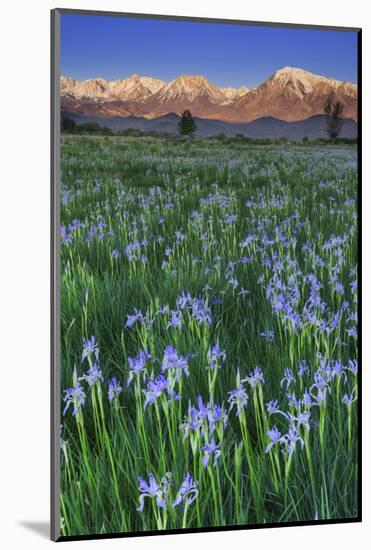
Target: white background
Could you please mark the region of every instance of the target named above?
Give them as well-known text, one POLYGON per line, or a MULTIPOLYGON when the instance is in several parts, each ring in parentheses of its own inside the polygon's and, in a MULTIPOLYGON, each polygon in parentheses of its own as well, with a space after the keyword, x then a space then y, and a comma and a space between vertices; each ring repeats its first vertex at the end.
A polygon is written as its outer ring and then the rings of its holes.
MULTIPOLYGON (((366 64, 370 55, 370 20, 366 12, 368 3, 364 0, 310 0, 265 0, 254 2, 231 0, 217 4, 214 0, 163 0, 149 1, 87 0, 54 2, 46 0, 5 0, 1 6, 0 125, 1 154, 0 173, 0 278, 1 306, 0 323, 0 369, 1 377, 0 400, 0 544, 6 549, 21 548, 34 549, 53 545, 48 539, 49 499, 49 171, 49 47, 50 43, 49 10, 58 7, 243 19, 252 20, 363 27, 363 50, 366 64)), ((364 336, 363 373, 364 409, 363 415, 364 479, 364 524, 306 527, 146 538, 75 542, 70 547, 124 547, 130 550, 165 550, 175 544, 182 550, 191 546, 195 550, 207 546, 215 548, 246 546, 264 548, 274 546, 275 550, 300 547, 300 550, 331 547, 337 550, 370 547, 371 534, 370 521, 370 408, 371 397, 369 363, 370 299, 370 255, 367 250, 370 239, 370 172, 368 159, 370 154, 370 72, 364 63, 364 173, 363 177, 364 245, 363 256, 364 306, 363 332, 364 336)))

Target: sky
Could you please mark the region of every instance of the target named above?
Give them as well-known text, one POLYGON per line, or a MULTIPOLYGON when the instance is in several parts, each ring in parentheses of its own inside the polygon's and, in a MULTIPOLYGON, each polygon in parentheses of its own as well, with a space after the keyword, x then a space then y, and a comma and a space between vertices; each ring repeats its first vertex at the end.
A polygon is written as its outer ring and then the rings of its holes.
POLYGON ((355 83, 357 78, 357 32, 348 32, 254 26, 171 21, 70 14, 61 14, 61 74, 78 79, 101 77, 110 80, 125 78, 135 73, 161 79, 167 82, 182 74, 203 75, 216 85, 238 87, 242 85, 251 88, 260 84, 277 70, 286 66, 298 67, 311 72, 340 80, 346 80, 355 83))

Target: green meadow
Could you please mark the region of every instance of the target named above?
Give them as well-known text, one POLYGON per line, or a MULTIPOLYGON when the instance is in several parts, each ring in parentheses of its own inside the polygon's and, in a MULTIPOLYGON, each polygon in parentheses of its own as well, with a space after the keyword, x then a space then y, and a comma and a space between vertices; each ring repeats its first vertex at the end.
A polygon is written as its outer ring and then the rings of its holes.
POLYGON ((357 447, 357 147, 283 144, 256 145, 233 140, 63 136, 61 150, 61 527, 62 536, 352 518, 357 517, 357 447))

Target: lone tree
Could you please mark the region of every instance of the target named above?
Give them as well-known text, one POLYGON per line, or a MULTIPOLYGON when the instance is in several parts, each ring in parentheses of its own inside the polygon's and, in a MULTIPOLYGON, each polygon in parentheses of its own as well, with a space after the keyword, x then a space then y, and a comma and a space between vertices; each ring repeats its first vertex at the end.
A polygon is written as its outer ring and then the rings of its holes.
POLYGON ((61 123, 61 131, 64 132, 69 133, 73 133, 76 127, 76 123, 74 120, 67 117, 63 117, 61 123))
POLYGON ((337 138, 341 130, 343 122, 342 116, 344 105, 338 101, 334 103, 330 95, 326 101, 324 107, 324 111, 327 116, 327 132, 330 138, 333 139, 337 138))
POLYGON ((178 123, 178 127, 180 134, 185 135, 192 135, 195 131, 197 128, 197 126, 190 111, 191 110, 185 110, 182 114, 180 122, 178 123))

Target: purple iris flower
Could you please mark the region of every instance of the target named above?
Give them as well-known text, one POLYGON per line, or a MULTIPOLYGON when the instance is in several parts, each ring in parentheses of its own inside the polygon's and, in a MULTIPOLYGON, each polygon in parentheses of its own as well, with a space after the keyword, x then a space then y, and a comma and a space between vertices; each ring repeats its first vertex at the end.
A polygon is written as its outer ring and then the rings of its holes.
POLYGON ((314 384, 313 382, 312 388, 317 388, 318 390, 322 390, 327 387, 327 381, 323 373, 323 371, 318 371, 314 373, 314 384))
POLYGON ((221 368, 221 363, 225 361, 226 356, 225 352, 221 350, 219 343, 219 341, 217 341, 216 345, 212 347, 209 348, 207 356, 209 362, 209 366, 207 367, 212 370, 215 368, 221 368))
POLYGON ((267 411, 270 415, 279 411, 278 402, 278 400, 270 400, 267 404, 267 411))
POLYGON ((288 393, 287 394, 287 398, 289 402, 289 404, 293 406, 297 409, 300 405, 300 403, 296 396, 294 392, 290 393, 292 394, 288 393))
POLYGON ((298 375, 302 377, 303 376, 309 373, 309 367, 306 362, 307 361, 301 361, 298 366, 298 375))
POLYGON ((235 278, 237 277, 232 277, 228 280, 228 284, 232 286, 235 290, 237 288, 239 284, 237 279, 235 278))
POLYGON ((137 509, 138 512, 142 512, 144 508, 144 500, 146 497, 151 498, 156 498, 156 504, 158 508, 165 508, 166 498, 167 494, 170 484, 170 473, 162 479, 160 483, 157 482, 155 476, 151 473, 149 473, 149 478, 148 482, 140 476, 138 477, 140 494, 139 499, 139 506, 137 509))
POLYGON ((192 306, 192 317, 196 319, 200 323, 198 324, 205 323, 211 325, 212 322, 211 311, 206 299, 200 298, 194 298, 192 306))
POLYGON ((177 301, 177 303, 181 310, 185 309, 188 305, 192 304, 192 298, 188 290, 186 294, 184 291, 183 291, 181 295, 179 297, 177 301))
POLYGON ((225 409, 221 406, 219 404, 215 404, 213 408, 210 407, 208 414, 208 418, 210 427, 210 434, 211 432, 212 434, 215 429, 215 424, 219 422, 223 423, 224 427, 226 427, 228 422, 228 416, 225 409))
POLYGON ((358 373, 358 363, 356 359, 352 360, 349 360, 347 369, 355 375, 358 373))
POLYGON ((318 389, 317 394, 314 396, 313 396, 315 400, 317 405, 321 405, 320 404, 325 402, 326 400, 327 395, 327 391, 331 391, 330 390, 327 386, 321 389, 318 389))
POLYGON ((340 360, 335 360, 332 364, 332 375, 333 377, 338 376, 344 376, 346 380, 345 366, 344 368, 344 366, 340 360))
POLYGON ((88 383, 89 387, 91 387, 100 381, 103 381, 103 376, 102 371, 98 364, 97 363, 93 363, 89 370, 81 377, 80 376, 80 380, 84 380, 88 383))
POLYGON ((168 345, 165 350, 161 369, 163 373, 168 370, 176 373, 175 379, 178 381, 181 377, 183 370, 187 378, 189 375, 188 362, 186 358, 178 354, 172 345, 168 345))
POLYGON ((177 506, 182 503, 190 505, 194 502, 198 495, 197 482, 193 480, 193 479, 190 473, 188 473, 184 476, 184 480, 180 488, 174 501, 172 506, 173 508, 177 506))
POLYGON ((182 312, 179 310, 171 310, 170 313, 171 316, 169 322, 167 326, 167 328, 179 328, 181 332, 182 328, 182 312))
POLYGON ((346 329, 349 336, 357 337, 358 333, 357 328, 356 326, 353 326, 348 329, 346 329))
POLYGON ((274 331, 272 330, 268 330, 270 331, 264 331, 260 332, 260 336, 265 338, 267 340, 271 342, 275 341, 274 340, 274 331))
POLYGON ((235 405, 236 407, 236 416, 239 416, 243 409, 243 408, 247 407, 248 401, 248 396, 246 390, 242 384, 236 389, 228 392, 229 396, 228 401, 230 404, 229 410, 230 412, 235 405))
POLYGON ((308 432, 310 428, 311 411, 303 411, 298 414, 297 421, 298 426, 302 425, 302 427, 303 425, 308 432))
POLYGON ((281 442, 281 434, 278 429, 276 425, 271 429, 266 431, 269 438, 269 442, 265 450, 266 453, 270 452, 271 448, 275 445, 281 442))
POLYGON ((298 442, 300 442, 303 449, 304 445, 304 441, 300 435, 300 433, 298 429, 295 425, 291 425, 289 429, 287 434, 286 434, 281 438, 281 442, 284 443, 284 444, 289 455, 291 457, 295 449, 298 442))
POLYGON ((129 261, 134 261, 137 255, 136 252, 139 251, 140 251, 141 247, 140 243, 137 240, 133 243, 129 243, 126 247, 125 252, 129 261))
POLYGON ((209 404, 205 405, 203 402, 203 399, 201 395, 199 395, 197 399, 198 408, 198 414, 201 420, 204 421, 208 416, 210 410, 210 406, 209 404))
POLYGON ((239 294, 240 296, 244 297, 248 295, 249 293, 250 295, 250 291, 245 289, 242 287, 240 287, 239 294))
POLYGON ((66 228, 65 226, 61 226, 60 228, 61 238, 62 243, 72 244, 72 233, 68 233, 66 228))
POLYGON ((77 414, 79 410, 85 403, 86 396, 81 385, 78 380, 75 385, 71 388, 64 390, 65 395, 64 400, 66 404, 63 412, 63 416, 65 415, 68 409, 71 404, 73 405, 73 417, 77 414))
POLYGON ((350 407, 355 400, 356 402, 353 391, 351 395, 347 395, 349 394, 345 393, 342 400, 344 404, 348 407, 350 407))
POLYGON ((335 292, 341 295, 344 295, 344 288, 341 282, 337 281, 335 285, 334 290, 335 292))
POLYGON ((277 313, 280 311, 286 311, 288 306, 287 299, 286 295, 282 294, 278 294, 274 299, 273 303, 272 303, 275 313, 277 313))
POLYGON ((144 408, 146 408, 148 404, 153 405, 157 399, 166 392, 169 392, 169 383, 167 379, 163 375, 159 375, 157 378, 149 380, 147 385, 147 389, 143 391, 145 397, 144 408))
POLYGON ((258 366, 241 382, 243 382, 247 381, 250 385, 252 389, 253 388, 258 385, 263 384, 264 384, 264 375, 262 369, 258 366))
POLYGON ((180 231, 178 229, 175 233, 177 241, 178 242, 182 242, 186 237, 186 235, 180 231))
POLYGON ((110 402, 112 403, 113 399, 119 395, 122 391, 122 388, 120 384, 114 376, 109 382, 108 397, 110 402))
POLYGON ((311 407, 313 404, 312 398, 310 393, 305 389, 302 400, 302 404, 307 407, 311 407))
POLYGON ((202 459, 202 461, 204 468, 206 468, 210 459, 213 455, 214 458, 213 463, 214 468, 216 465, 217 459, 221 456, 221 452, 219 449, 221 443, 220 443, 216 445, 215 442, 214 438, 212 437, 209 444, 204 445, 201 449, 204 453, 204 455, 202 459))
POLYGON ((201 423, 198 412, 196 408, 190 405, 188 411, 188 415, 180 426, 180 430, 185 433, 183 439, 186 439, 191 431, 197 432, 201 427, 201 423))
POLYGON ((169 307, 166 303, 164 306, 160 306, 158 310, 155 314, 156 315, 163 315, 169 312, 169 307))
POLYGON ((198 408, 190 405, 189 404, 188 415, 180 427, 181 431, 184 432, 184 439, 186 439, 191 431, 196 432, 200 430, 204 433, 208 431, 209 435, 213 433, 218 423, 223 424, 226 428, 228 421, 228 416, 225 409, 220 405, 216 404, 213 406, 208 403, 204 404, 202 397, 198 396, 197 402, 198 408))
POLYGON ((142 372, 144 375, 143 377, 145 381, 146 368, 147 360, 151 358, 151 354, 146 351, 141 350, 135 358, 128 358, 129 368, 130 369, 128 378, 127 382, 127 386, 129 386, 134 377, 140 375, 142 372))
POLYGON ((142 313, 134 308, 134 314, 132 315, 127 315, 127 320, 125 326, 125 328, 131 328, 136 322, 140 322, 141 324, 144 320, 144 317, 142 313))
POLYGON ((83 362, 85 358, 90 358, 93 354, 98 361, 99 355, 99 350, 98 345, 95 341, 95 337, 94 335, 89 339, 87 339, 83 338, 83 350, 81 362, 83 362))

